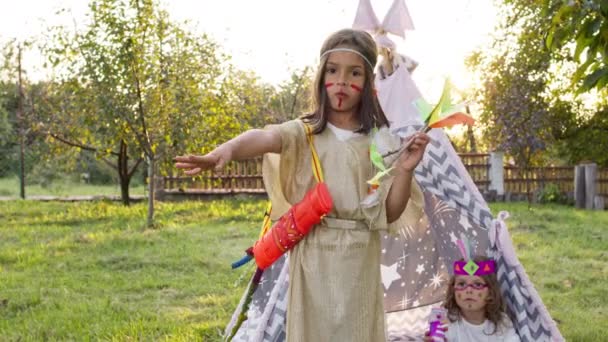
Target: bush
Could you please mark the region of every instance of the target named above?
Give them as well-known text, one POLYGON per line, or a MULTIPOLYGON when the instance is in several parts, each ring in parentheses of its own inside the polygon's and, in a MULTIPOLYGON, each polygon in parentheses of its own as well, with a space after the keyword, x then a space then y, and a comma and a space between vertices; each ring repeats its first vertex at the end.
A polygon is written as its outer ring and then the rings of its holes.
POLYGON ((563 194, 557 185, 553 183, 549 183, 542 187, 537 194, 537 199, 539 203, 560 203, 565 204, 567 201, 567 195, 563 194))

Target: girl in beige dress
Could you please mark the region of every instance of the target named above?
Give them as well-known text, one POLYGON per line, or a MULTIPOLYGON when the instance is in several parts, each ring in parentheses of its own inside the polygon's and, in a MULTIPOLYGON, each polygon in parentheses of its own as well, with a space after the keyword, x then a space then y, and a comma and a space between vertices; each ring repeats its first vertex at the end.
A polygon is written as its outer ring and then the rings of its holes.
POLYGON ((406 215, 412 192, 420 192, 412 179, 414 170, 421 159, 429 139, 423 132, 410 137, 411 146, 394 162, 395 169, 376 191, 378 205, 360 205, 368 194, 368 181, 377 171, 370 160, 369 150, 372 139, 391 150, 398 149, 402 141, 388 134, 388 122, 378 103, 373 86, 373 69, 377 59, 376 45, 371 35, 362 31, 344 29, 333 34, 326 39, 320 51, 320 63, 314 85, 315 111, 299 119, 248 131, 223 144, 204 156, 176 156, 176 167, 184 169, 186 174, 195 175, 205 170, 223 167, 229 160, 241 160, 264 155, 264 182, 273 206, 273 219, 278 219, 289 207, 302 199, 305 193, 315 185, 311 164, 311 150, 307 141, 305 125, 311 127, 314 144, 334 205, 331 213, 289 252, 289 282, 287 324, 287 342, 303 341, 307 342, 342 341, 356 342, 385 341, 383 298, 380 270, 380 231, 390 229, 390 225, 406 215))

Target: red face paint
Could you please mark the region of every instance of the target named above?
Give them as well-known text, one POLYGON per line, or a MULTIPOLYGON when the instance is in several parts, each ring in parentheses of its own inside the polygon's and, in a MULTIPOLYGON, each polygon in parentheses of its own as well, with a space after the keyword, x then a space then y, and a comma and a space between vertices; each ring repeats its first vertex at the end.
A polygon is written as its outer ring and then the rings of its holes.
POLYGON ((342 104, 342 99, 340 96, 338 106, 340 109, 342 104))
POLYGON ((333 83, 328 82, 328 83, 325 84, 325 87, 328 88, 329 88, 335 84, 333 83))
POLYGON ((351 85, 351 89, 352 88, 357 91, 360 92, 362 92, 362 88, 359 87, 355 85, 351 85))

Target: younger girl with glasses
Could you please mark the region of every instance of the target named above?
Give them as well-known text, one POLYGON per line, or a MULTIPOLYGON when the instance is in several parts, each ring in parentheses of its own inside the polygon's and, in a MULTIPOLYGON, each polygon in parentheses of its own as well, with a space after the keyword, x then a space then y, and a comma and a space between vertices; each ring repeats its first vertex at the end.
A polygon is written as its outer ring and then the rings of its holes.
MULTIPOLYGON (((446 299, 442 305, 447 311, 447 325, 442 326, 447 342, 462 342, 493 341, 516 342, 520 341, 511 321, 505 312, 505 306, 497 279, 496 272, 496 266, 494 260, 480 256, 475 256, 471 263, 462 259, 454 263, 454 274, 451 278, 448 286, 446 299)), ((436 341, 440 339, 428 337, 428 332, 425 341, 436 341)))

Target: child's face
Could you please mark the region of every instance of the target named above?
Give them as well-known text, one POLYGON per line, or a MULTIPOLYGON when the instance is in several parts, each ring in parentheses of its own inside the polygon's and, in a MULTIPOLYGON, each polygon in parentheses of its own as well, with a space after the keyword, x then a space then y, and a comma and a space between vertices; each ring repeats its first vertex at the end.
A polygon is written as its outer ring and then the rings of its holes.
POLYGON ((364 60, 358 55, 354 53, 346 51, 336 51, 329 54, 324 77, 324 82, 327 92, 331 108, 335 112, 348 112, 356 109, 361 99, 362 91, 366 79, 365 73, 364 60))
POLYGON ((489 295, 489 291, 488 286, 484 280, 484 279, 478 276, 462 275, 458 275, 455 277, 454 288, 456 303, 461 310, 466 311, 483 311, 487 302, 489 295))

